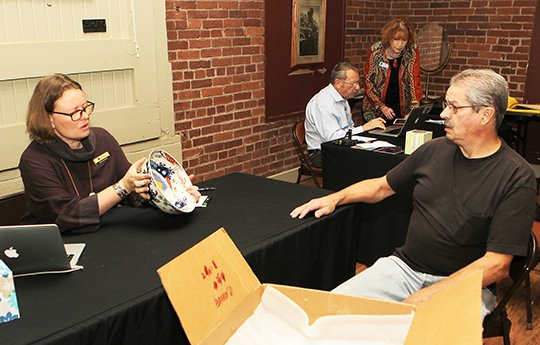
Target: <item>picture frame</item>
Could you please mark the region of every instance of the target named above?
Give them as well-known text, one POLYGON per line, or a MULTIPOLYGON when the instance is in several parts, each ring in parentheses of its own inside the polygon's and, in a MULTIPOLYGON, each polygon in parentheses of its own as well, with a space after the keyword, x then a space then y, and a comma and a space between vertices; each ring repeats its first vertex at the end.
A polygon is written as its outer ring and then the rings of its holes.
POLYGON ((292 0, 292 20, 291 55, 291 67, 303 64, 307 64, 320 63, 324 62, 324 56, 326 29, 326 0, 292 0))

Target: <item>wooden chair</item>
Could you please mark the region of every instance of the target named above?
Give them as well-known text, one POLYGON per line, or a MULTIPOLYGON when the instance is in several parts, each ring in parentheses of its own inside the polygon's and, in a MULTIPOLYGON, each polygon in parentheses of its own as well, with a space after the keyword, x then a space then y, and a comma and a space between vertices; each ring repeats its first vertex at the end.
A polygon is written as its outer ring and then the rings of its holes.
POLYGON ((302 120, 294 123, 292 130, 292 134, 298 154, 300 162, 300 165, 298 169, 298 175, 296 183, 300 182, 302 176, 306 175, 310 175, 318 189, 321 187, 317 178, 323 176, 323 172, 322 168, 314 167, 311 163, 307 149, 307 145, 305 141, 305 136, 304 121, 302 120))
POLYGON ((508 317, 506 306, 523 281, 525 280, 533 266, 537 246, 536 239, 533 232, 531 232, 529 242, 528 252, 526 257, 514 257, 510 269, 510 278, 512 279, 512 283, 497 304, 494 310, 484 318, 483 325, 483 338, 486 338, 502 336, 504 345, 510 345, 510 332, 511 322, 508 317))

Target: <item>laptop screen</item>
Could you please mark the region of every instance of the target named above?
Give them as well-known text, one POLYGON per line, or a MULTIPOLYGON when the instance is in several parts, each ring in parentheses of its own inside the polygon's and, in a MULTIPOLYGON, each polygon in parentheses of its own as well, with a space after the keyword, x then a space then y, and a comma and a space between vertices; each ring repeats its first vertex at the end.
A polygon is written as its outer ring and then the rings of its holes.
POLYGON ((63 271, 71 271, 72 267, 69 261, 59 229, 55 224, 37 224, 34 225, 0 226, 0 259, 8 266, 15 276, 19 275, 45 273, 63 271))

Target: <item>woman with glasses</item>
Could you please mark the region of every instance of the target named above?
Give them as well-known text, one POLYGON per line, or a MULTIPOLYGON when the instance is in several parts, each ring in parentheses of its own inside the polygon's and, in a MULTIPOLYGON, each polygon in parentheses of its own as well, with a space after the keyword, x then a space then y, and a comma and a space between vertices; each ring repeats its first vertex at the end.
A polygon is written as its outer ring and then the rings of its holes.
POLYGON ((419 106, 419 102, 422 97, 422 92, 420 84, 420 71, 419 52, 415 42, 416 35, 414 30, 405 18, 396 18, 389 21, 381 30, 381 41, 377 42, 370 48, 367 60, 364 66, 364 87, 363 112, 364 118, 368 121, 374 118, 383 117, 390 119, 405 117, 412 108, 419 106))
MULTIPOLYGON (((56 223, 62 232, 85 227, 85 231, 98 230, 101 215, 120 202, 136 206, 143 204, 145 199, 149 198, 147 185, 150 181, 150 175, 139 172, 144 161, 144 157, 131 165, 114 137, 104 129, 90 126, 90 117, 94 110, 95 104, 87 99, 80 84, 63 74, 56 74, 40 79, 30 100, 27 116, 27 131, 32 141, 21 156, 19 167, 24 185, 27 205, 27 209, 21 220, 22 223, 56 223)), ((192 191, 193 195, 200 196, 197 191, 192 191)))

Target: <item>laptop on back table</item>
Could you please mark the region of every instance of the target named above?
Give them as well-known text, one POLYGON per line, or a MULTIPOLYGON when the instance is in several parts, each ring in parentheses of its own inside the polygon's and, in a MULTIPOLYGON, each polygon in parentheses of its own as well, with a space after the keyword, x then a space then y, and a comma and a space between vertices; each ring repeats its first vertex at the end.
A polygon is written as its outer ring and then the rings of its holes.
POLYGON ((54 224, 38 224, 34 225, 24 225, 0 226, 0 258, 10 269, 13 273, 14 277, 20 276, 53 273, 63 273, 70 272, 82 269, 77 263, 85 245, 84 243, 64 244, 58 227, 54 224))
POLYGON ((428 116, 432 108, 432 105, 419 106, 421 107, 414 108, 410 111, 405 121, 400 124, 391 125, 386 127, 386 129, 376 129, 369 131, 370 134, 374 134, 384 136, 395 137, 399 137, 404 136, 407 131, 414 129, 418 129, 424 123, 428 116))

